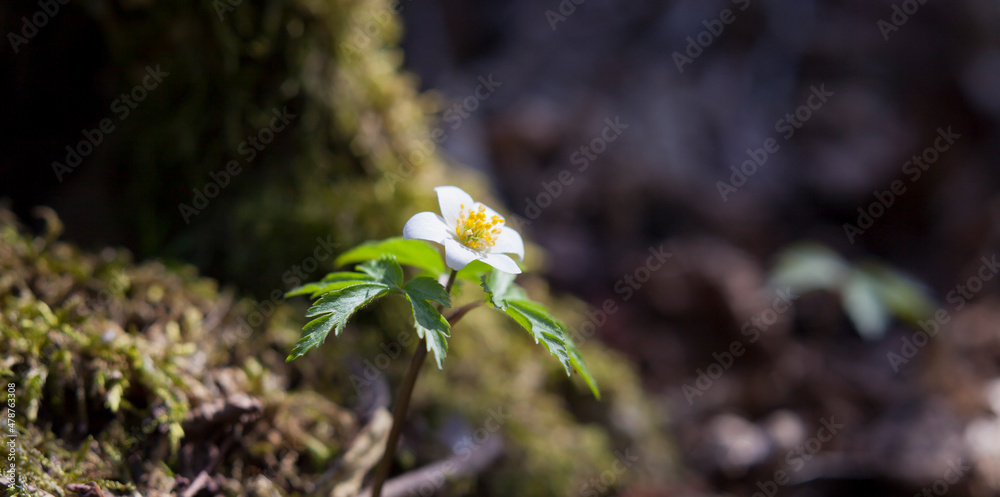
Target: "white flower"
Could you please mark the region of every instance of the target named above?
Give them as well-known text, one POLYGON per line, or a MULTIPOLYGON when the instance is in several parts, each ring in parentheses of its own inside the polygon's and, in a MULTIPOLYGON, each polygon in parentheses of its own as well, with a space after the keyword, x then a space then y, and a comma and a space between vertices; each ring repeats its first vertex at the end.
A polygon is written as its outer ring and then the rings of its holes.
POLYGON ((452 186, 435 187, 442 215, 431 212, 420 212, 411 217, 403 228, 404 239, 423 239, 444 245, 446 263, 451 269, 458 270, 475 260, 480 260, 495 268, 508 273, 519 274, 521 270, 512 258, 503 254, 516 254, 520 260, 524 257, 524 246, 521 236, 514 230, 505 226, 504 218, 488 207, 473 200, 471 196, 460 188, 452 186))

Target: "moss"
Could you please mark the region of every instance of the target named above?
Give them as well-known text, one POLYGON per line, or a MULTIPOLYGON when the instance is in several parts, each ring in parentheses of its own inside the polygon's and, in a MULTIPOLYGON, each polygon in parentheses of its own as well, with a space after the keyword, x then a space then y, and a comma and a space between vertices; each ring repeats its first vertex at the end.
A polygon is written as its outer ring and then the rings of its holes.
POLYGON ((190 268, 166 269, 161 263, 132 264, 127 253, 108 249, 97 255, 82 253, 70 245, 21 235, 9 218, 0 225, 0 346, 5 352, 0 368, 3 384, 16 384, 18 470, 37 490, 65 496, 67 484, 92 481, 110 490, 138 487, 141 492, 169 492, 178 485, 173 475, 185 475, 184 464, 196 460, 188 453, 206 442, 186 436, 188 431, 218 430, 233 445, 217 464, 237 488, 242 473, 263 473, 294 490, 298 472, 276 468, 280 456, 294 451, 302 467, 324 467, 356 433, 357 421, 353 414, 309 390, 286 392, 282 387, 296 371, 282 362, 270 329, 254 330, 246 341, 245 310, 219 295, 214 282, 197 276, 190 268), (222 399, 239 400, 241 395, 260 400, 259 413, 248 409, 246 420, 210 423, 199 417, 222 399))

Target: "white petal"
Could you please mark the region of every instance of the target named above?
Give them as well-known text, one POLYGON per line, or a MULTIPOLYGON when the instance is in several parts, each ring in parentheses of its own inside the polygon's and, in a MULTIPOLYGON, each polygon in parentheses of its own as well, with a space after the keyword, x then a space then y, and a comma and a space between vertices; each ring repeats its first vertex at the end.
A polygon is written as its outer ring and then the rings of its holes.
POLYGON ((463 268, 474 260, 482 258, 482 254, 463 245, 453 238, 449 238, 444 242, 445 250, 445 257, 448 267, 455 270, 459 270, 463 268))
POLYGON ((434 189, 438 196, 441 213, 445 223, 449 226, 455 226, 463 204, 470 210, 475 202, 470 195, 460 188, 453 186, 441 186, 434 189))
POLYGON ((404 226, 403 231, 403 237, 406 239, 421 239, 443 244, 448 237, 447 227, 439 215, 432 212, 427 211, 418 213, 411 217, 404 226))
POLYGON ((513 274, 520 274, 521 270, 512 258, 506 255, 495 253, 489 253, 482 260, 487 264, 501 271, 513 274))
POLYGON ((489 252, 494 253, 501 253, 516 254, 519 259, 523 260, 524 254, 524 246, 522 238, 517 231, 511 228, 504 226, 495 241, 494 245, 489 252))

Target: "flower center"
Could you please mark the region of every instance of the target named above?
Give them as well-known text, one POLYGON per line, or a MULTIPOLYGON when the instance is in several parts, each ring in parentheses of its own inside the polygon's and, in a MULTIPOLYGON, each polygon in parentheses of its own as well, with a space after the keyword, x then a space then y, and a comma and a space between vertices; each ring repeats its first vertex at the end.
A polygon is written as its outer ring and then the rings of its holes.
POLYGON ((504 219, 494 214, 489 220, 485 214, 486 207, 480 203, 477 209, 467 209, 463 203, 457 220, 456 231, 457 239, 464 245, 475 250, 481 251, 489 247, 493 247, 504 225, 504 219))

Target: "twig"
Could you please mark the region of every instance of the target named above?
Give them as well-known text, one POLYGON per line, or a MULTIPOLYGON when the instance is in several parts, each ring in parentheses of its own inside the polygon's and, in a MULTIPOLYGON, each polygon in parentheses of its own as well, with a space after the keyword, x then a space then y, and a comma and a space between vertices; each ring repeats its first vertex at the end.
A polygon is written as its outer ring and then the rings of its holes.
POLYGON ((317 480, 306 491, 306 495, 328 495, 332 497, 339 497, 356 496, 362 486, 364 478, 379 462, 384 451, 384 445, 391 427, 392 417, 388 410, 382 406, 377 406, 369 416, 369 420, 355 437, 343 455, 317 480), (335 476, 339 482, 330 491, 321 491, 335 476))
MULTIPOLYGON (((471 453, 454 454, 449 458, 403 474, 388 480, 385 485, 382 497, 402 497, 415 494, 415 490, 420 490, 420 495, 425 495, 424 486, 429 483, 435 486, 435 490, 440 490, 447 479, 478 474, 486 468, 503 453, 503 443, 499 437, 491 437, 471 453)), ((368 491, 362 491, 357 497, 370 497, 368 491)))
POLYGON ((101 488, 94 482, 90 482, 85 484, 71 484, 67 485, 67 490, 75 493, 80 497, 105 497, 105 494, 101 490, 101 488))
POLYGON ((199 474, 184 491, 180 493, 180 497, 192 497, 206 487, 211 480, 211 478, 207 471, 201 471, 199 474))
POLYGON ((466 314, 473 309, 483 304, 483 302, 479 301, 474 301, 459 308, 449 314, 446 318, 450 325, 454 325, 456 323, 466 314))

